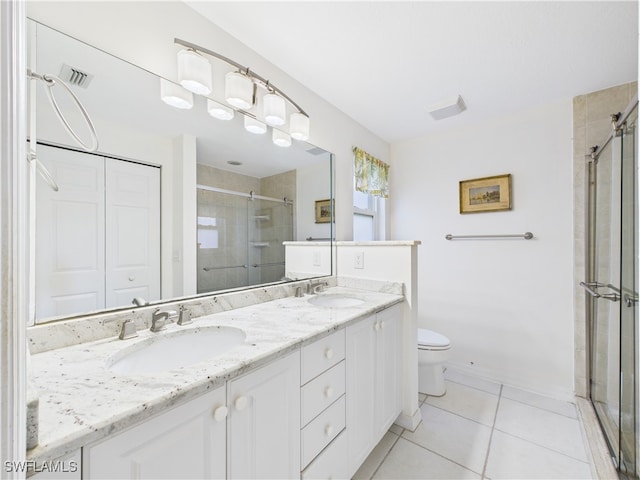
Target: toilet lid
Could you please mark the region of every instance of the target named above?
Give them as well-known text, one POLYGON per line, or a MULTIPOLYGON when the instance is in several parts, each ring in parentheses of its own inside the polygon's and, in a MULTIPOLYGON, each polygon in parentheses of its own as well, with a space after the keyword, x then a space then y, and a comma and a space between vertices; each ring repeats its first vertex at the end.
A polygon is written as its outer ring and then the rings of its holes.
POLYGON ((418 329, 418 345, 425 346, 444 347, 450 345, 450 340, 445 336, 436 332, 426 329, 418 329))

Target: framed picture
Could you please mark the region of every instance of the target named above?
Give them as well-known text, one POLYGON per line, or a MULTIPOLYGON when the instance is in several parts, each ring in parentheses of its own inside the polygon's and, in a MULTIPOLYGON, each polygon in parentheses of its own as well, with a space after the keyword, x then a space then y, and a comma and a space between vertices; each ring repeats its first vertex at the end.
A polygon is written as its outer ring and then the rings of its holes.
POLYGON ((332 215, 333 201, 329 199, 321 200, 315 201, 315 223, 330 223, 332 220, 332 215))
POLYGON ((460 214, 471 213, 511 210, 511 174, 505 174, 503 175, 460 181, 459 188, 460 214))

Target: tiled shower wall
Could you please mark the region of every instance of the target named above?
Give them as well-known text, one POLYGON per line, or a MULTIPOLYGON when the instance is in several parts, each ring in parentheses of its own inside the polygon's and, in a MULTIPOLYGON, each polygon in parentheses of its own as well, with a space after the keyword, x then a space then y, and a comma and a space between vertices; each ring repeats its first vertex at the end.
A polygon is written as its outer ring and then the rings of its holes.
POLYGON ((624 111, 637 92, 637 81, 580 96, 573 98, 573 134, 574 206, 574 336, 575 394, 586 398, 588 389, 587 329, 585 311, 585 292, 578 284, 586 278, 585 262, 586 256, 585 245, 586 229, 587 157, 592 146, 602 144, 611 130, 611 114, 624 111))
MULTIPOLYGON (((198 248, 198 292, 200 293, 253 284, 277 281, 284 275, 284 266, 267 266, 259 268, 229 268, 204 271, 203 266, 235 266, 245 264, 256 264, 284 262, 283 240, 291 240, 294 229, 293 220, 295 216, 293 210, 294 206, 286 206, 282 203, 262 200, 250 201, 244 197, 214 192, 198 190, 198 217, 215 218, 218 223, 219 242, 217 248, 198 248)), ((261 179, 200 164, 197 171, 197 182, 200 184, 248 194, 251 190, 257 195, 294 200, 296 192, 296 174, 295 170, 261 179)))

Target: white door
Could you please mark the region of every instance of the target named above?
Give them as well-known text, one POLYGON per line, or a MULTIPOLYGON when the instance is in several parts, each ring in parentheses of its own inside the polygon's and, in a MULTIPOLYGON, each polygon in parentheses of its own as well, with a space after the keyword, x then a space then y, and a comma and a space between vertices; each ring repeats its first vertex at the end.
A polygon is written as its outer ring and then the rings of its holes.
POLYGON ((135 163, 111 159, 106 160, 106 308, 130 305, 134 297, 141 297, 149 301, 160 299, 160 169, 135 163))
POLYGON ((399 304, 377 313, 378 333, 378 352, 376 356, 377 366, 376 402, 377 406, 376 416, 378 428, 378 437, 382 437, 397 418, 401 411, 401 369, 400 364, 401 342, 401 322, 402 308, 399 304))
POLYGON ((224 479, 226 475, 226 429, 225 386, 212 391, 121 433, 110 437, 96 445, 83 448, 83 479, 224 479))
POLYGON ((96 156, 47 146, 38 146, 38 157, 52 174, 60 189, 55 193, 38 175, 36 187, 36 319, 92 311, 104 308, 105 288, 104 253, 105 226, 104 215, 104 158, 96 156))
POLYGON ((349 473, 353 475, 368 456, 372 448, 377 442, 375 438, 379 429, 375 422, 376 397, 377 393, 376 384, 376 359, 377 341, 376 316, 374 315, 347 327, 346 335, 346 369, 347 403, 346 417, 348 438, 349 473))
POLYGON ((286 357, 231 381, 228 385, 228 403, 229 407, 228 440, 229 458, 228 479, 285 479, 300 478, 300 359, 299 350, 286 357))

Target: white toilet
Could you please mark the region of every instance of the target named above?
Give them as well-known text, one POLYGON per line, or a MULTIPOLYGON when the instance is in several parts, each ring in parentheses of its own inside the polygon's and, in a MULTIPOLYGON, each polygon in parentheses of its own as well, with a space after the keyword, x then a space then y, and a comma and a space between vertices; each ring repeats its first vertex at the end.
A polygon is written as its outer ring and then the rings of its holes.
POLYGON ((419 383, 418 388, 419 392, 433 396, 443 396, 446 392, 446 388, 444 380, 443 364, 449 357, 450 341, 446 336, 430 330, 419 328, 417 336, 418 350, 419 383))

